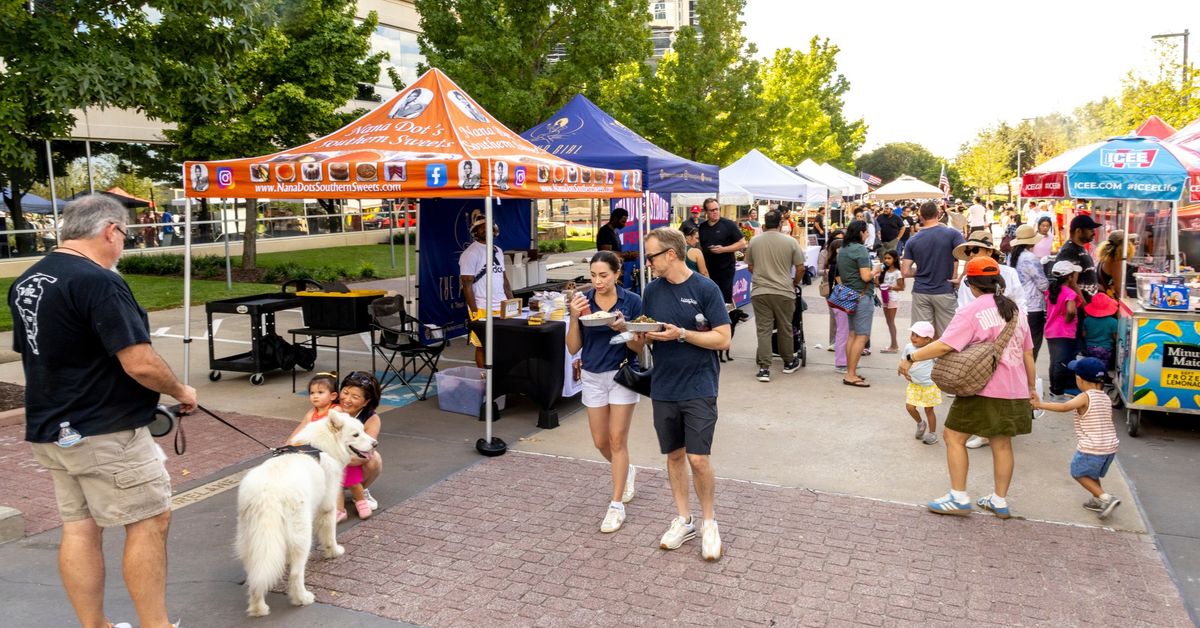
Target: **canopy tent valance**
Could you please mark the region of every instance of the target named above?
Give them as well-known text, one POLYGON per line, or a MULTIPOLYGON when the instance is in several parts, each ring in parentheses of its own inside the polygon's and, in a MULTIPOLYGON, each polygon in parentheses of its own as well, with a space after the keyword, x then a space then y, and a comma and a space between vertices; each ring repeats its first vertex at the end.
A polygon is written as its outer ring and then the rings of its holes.
POLYGON ((870 190, 867 183, 858 177, 840 170, 827 163, 821 164, 822 169, 831 175, 839 177, 847 183, 854 196, 865 194, 870 190))
POLYGON ((909 175, 903 175, 869 193, 870 198, 881 200, 929 199, 943 198, 945 194, 942 190, 936 187, 909 175))
POLYGON ((576 162, 587 166, 607 168, 636 168, 642 172, 645 189, 662 194, 680 192, 712 193, 718 191, 718 167, 689 160, 662 149, 623 125, 581 94, 577 95, 544 122, 525 131, 521 136, 551 154, 565 156, 576 162))
MULTIPOLYGON (((339 130, 301 146, 260 157, 206 162, 186 162, 184 168, 185 197, 320 198, 364 199, 373 198, 485 198, 486 250, 493 249, 494 198, 515 199, 558 198, 621 198, 642 196, 642 170, 615 170, 585 166, 546 153, 501 124, 436 67, 382 105, 339 130)), ((490 303, 494 279, 493 256, 486 256, 484 284, 487 296, 485 357, 486 399, 493 399, 493 308, 499 304, 490 303)), ((507 445, 492 436, 493 404, 485 402, 486 436, 475 444, 484 455, 500 455, 507 445)), ((191 210, 185 212, 185 308, 190 307, 191 210)), ((185 318, 184 382, 188 379, 190 318, 185 318)))
MULTIPOLYGON (((26 193, 21 198, 21 208, 23 212, 38 214, 49 214, 54 211, 54 207, 49 200, 31 193, 26 193)), ((1 193, 5 202, 11 199, 11 188, 4 188, 1 193)), ((58 199, 56 204, 59 211, 63 209, 66 203, 63 199, 58 199)))

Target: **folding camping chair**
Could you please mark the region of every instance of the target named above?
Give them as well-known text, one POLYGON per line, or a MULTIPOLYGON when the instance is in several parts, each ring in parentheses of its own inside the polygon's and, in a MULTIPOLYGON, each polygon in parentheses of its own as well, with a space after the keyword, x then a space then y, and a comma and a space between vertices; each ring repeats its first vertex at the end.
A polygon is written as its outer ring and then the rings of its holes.
POLYGON ((425 325, 406 312, 402 296, 391 296, 378 298, 370 304, 372 352, 372 369, 375 370, 377 356, 387 364, 381 383, 381 389, 385 388, 395 379, 412 391, 419 400, 426 400, 429 387, 437 372, 440 355, 449 342, 445 340, 443 327, 433 325, 425 325), (428 378, 422 391, 413 385, 413 379, 422 372, 428 372, 428 378))

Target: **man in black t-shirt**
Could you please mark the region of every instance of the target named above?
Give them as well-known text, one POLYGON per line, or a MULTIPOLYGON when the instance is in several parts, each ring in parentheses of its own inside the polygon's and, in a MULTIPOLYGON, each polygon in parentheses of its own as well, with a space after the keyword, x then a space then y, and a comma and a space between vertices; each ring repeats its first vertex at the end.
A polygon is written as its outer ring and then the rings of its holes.
POLYGON ((1078 284, 1085 299, 1089 300, 1096 293, 1098 280, 1093 259, 1084 247, 1092 242, 1095 236, 1095 231, 1100 225, 1093 220, 1090 215, 1077 215, 1072 220, 1069 226, 1070 241, 1063 245, 1056 256, 1055 261, 1069 261, 1079 265, 1083 269, 1078 279, 1078 284))
POLYGON ((735 253, 745 248, 747 244, 743 234, 734 221, 721 217, 719 202, 713 198, 708 198, 702 203, 707 220, 699 225, 699 234, 701 249, 710 277, 718 286, 727 304, 733 304, 732 290, 736 267, 735 253))
POLYGON ((894 214, 894 208, 885 208, 880 214, 876 220, 878 227, 878 235, 877 239, 881 245, 880 254, 889 250, 895 250, 898 245, 900 235, 904 228, 904 223, 902 219, 894 214))
POLYGON ((165 594, 167 533, 170 516, 171 485, 157 446, 148 431, 160 393, 175 397, 185 413, 196 407, 195 389, 180 382, 151 346, 147 313, 138 305, 126 282, 113 271, 126 241, 126 208, 108 197, 91 194, 68 204, 64 210, 60 245, 22 274, 10 287, 8 300, 13 316, 13 349, 21 354, 26 382, 26 438, 36 458, 50 473, 63 526, 60 554, 71 567, 60 574, 81 625, 104 625, 103 597, 94 587, 105 578, 101 534, 104 527, 125 526, 125 579, 142 626, 168 626, 165 594), (83 437, 75 443, 65 436, 65 424, 83 437))
POLYGON ((812 231, 816 234, 818 247, 822 249, 825 247, 827 239, 826 237, 825 214, 825 206, 820 206, 817 211, 816 215, 812 218, 811 225, 812 231))
POLYGON ((637 251, 622 251, 622 244, 617 231, 626 227, 628 216, 628 210, 619 207, 612 210, 609 221, 598 230, 596 238, 597 251, 613 251, 625 261, 636 260, 638 256, 637 251))

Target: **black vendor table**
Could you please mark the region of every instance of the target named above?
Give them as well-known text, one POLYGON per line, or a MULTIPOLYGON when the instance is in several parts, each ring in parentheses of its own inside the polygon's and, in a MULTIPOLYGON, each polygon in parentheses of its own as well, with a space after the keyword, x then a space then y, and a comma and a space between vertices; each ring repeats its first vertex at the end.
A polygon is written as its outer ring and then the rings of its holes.
MULTIPOLYGON (((342 373, 340 366, 340 341, 343 336, 360 334, 360 331, 350 330, 322 329, 305 327, 301 328, 289 329, 288 333, 292 335, 292 344, 297 345, 297 336, 305 336, 309 339, 302 343, 309 344, 315 355, 318 347, 330 348, 335 350, 335 368, 333 372, 340 377, 342 373), (321 344, 317 342, 318 338, 334 338, 334 344, 321 344)), ((292 369, 292 392, 296 393, 296 372, 298 365, 292 369)))
MULTIPOLYGON (((557 403, 561 400, 564 386, 566 358, 565 344, 566 324, 561 321, 547 321, 540 325, 529 325, 525 319, 494 319, 493 357, 494 395, 513 393, 524 394, 540 406, 538 428, 551 429, 558 427, 557 403)), ((472 321, 468 327, 486 344, 486 321, 472 321)))
POLYGON ((263 339, 275 334, 275 312, 301 307, 301 300, 295 293, 280 292, 254 295, 209 302, 205 306, 207 318, 210 367, 209 379, 214 382, 220 379, 222 371, 247 372, 252 374, 250 380, 253 385, 261 385, 264 381, 263 373, 280 368, 279 364, 268 359, 263 350, 263 339), (251 334, 251 351, 222 358, 215 356, 213 321, 213 313, 248 315, 251 334))

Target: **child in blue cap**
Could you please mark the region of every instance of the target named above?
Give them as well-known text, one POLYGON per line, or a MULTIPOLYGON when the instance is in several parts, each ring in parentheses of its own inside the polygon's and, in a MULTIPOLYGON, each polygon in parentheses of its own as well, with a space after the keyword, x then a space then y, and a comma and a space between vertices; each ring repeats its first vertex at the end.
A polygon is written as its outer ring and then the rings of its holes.
POLYGON ((1106 493, 1101 486, 1100 479, 1105 476, 1115 456, 1119 443, 1112 420, 1111 400, 1101 388, 1106 372, 1106 364, 1097 358, 1087 357, 1069 362, 1068 367, 1075 375, 1076 385, 1081 393, 1065 403, 1047 403, 1037 399, 1032 403, 1035 407, 1057 412, 1075 411, 1074 427, 1077 438, 1077 450, 1070 464, 1071 476, 1091 493, 1092 497, 1083 504, 1083 508, 1096 512, 1101 520, 1107 519, 1121 502, 1115 497, 1106 493))

